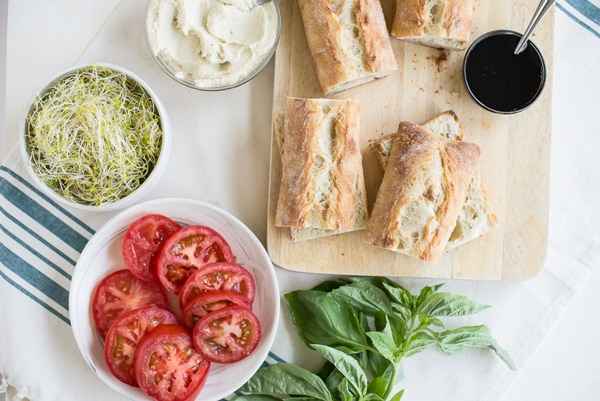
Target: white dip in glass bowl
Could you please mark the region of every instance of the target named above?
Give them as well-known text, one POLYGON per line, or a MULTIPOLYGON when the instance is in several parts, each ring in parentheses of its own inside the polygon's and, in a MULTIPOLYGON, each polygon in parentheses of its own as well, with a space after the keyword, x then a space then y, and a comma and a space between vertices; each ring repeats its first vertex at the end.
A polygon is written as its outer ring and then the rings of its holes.
POLYGON ((151 0, 147 9, 146 30, 147 43, 154 58, 161 68, 173 79, 192 88, 210 91, 234 88, 247 82, 256 76, 268 63, 277 48, 281 30, 281 18, 279 6, 276 0, 261 6, 254 7, 251 0, 151 0))

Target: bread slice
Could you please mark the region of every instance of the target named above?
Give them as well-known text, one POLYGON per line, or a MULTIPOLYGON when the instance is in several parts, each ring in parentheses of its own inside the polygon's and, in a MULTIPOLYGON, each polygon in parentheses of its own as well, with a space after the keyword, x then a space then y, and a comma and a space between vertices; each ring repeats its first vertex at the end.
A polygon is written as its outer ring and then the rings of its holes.
POLYGON ((468 44, 476 8, 476 0, 397 0, 395 14, 390 32, 393 37, 431 47, 450 50, 464 50, 468 44))
MULTIPOLYGON (((480 173, 476 170, 469 185, 465 202, 459 213, 455 227, 446 246, 446 250, 454 249, 490 231, 497 226, 497 218, 489 201, 480 173)), ((431 133, 453 140, 464 140, 464 133, 458 117, 454 111, 448 110, 435 116, 421 126, 431 133)), ((385 169, 390 155, 391 147, 395 133, 383 137, 372 144, 382 168, 385 169)))
POLYGON ((280 152, 282 164, 282 174, 275 220, 275 225, 281 227, 291 227, 292 241, 297 241, 364 229, 368 218, 368 210, 361 155, 359 145, 360 103, 354 100, 289 98, 286 101, 283 117, 279 115, 274 118, 275 132, 280 152))
POLYGON ((413 123, 401 122, 391 148, 390 156, 385 171, 364 236, 365 242, 430 262, 437 262, 443 253, 454 228, 460 211, 465 201, 470 182, 476 170, 480 155, 479 145, 463 141, 452 140, 436 135, 413 123))
POLYGON ((342 91, 391 74, 398 69, 380 2, 376 0, 335 1, 329 0, 298 0, 305 33, 322 90, 327 95, 342 91))

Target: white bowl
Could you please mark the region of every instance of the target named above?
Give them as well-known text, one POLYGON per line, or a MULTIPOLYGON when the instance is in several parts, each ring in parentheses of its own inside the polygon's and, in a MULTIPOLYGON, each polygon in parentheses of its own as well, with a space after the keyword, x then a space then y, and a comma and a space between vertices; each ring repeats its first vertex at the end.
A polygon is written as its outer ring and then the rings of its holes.
MULTIPOLYGON (((207 11, 203 9, 206 4, 193 2, 177 4, 158 0, 153 0, 148 3, 145 28, 146 41, 152 56, 163 72, 179 83, 194 89, 206 91, 217 91, 231 89, 247 83, 259 74, 269 62, 277 49, 282 29, 282 21, 279 3, 275 0, 246 12, 245 17, 251 14, 268 16, 266 22, 272 17, 273 27, 262 21, 254 21, 253 27, 267 27, 263 37, 251 44, 245 44, 244 52, 260 47, 255 43, 263 43, 264 47, 240 68, 234 67, 237 62, 234 56, 226 61, 222 58, 228 51, 222 51, 212 55, 212 49, 228 44, 224 37, 212 36, 209 26, 212 12, 220 13, 222 9, 234 10, 235 6, 225 3, 212 2, 217 5, 207 11), (202 15, 203 26, 199 28, 198 15, 202 15), (183 7, 187 14, 181 15, 182 10, 175 7, 183 7), (197 35, 206 35, 201 38, 197 35)), ((230 15, 221 15, 211 19, 218 21, 218 35, 228 32, 233 35, 235 31, 227 27, 224 21, 237 21, 230 15)), ((232 39, 232 47, 240 46, 239 39, 232 39)), ((243 59, 245 55, 238 56, 243 59)))
POLYGON ((253 275, 257 285, 253 310, 260 320, 262 328, 262 337, 256 350, 249 356, 241 361, 231 364, 212 364, 205 384, 197 399, 204 401, 215 401, 230 395, 247 381, 258 369, 266 358, 274 340, 279 319, 280 308, 279 289, 273 265, 265 249, 255 235, 238 219, 217 207, 199 201, 182 199, 160 199, 139 204, 119 213, 99 229, 85 247, 78 260, 72 277, 69 298, 69 309, 71 325, 74 337, 83 358, 100 379, 115 391, 133 400, 146 400, 150 399, 138 388, 126 385, 114 377, 110 372, 104 360, 103 345, 95 330, 91 310, 91 296, 95 287, 108 272, 126 268, 121 258, 121 244, 125 231, 131 223, 146 214, 159 213, 169 217, 185 225, 196 224, 208 226, 220 233, 229 244, 238 262, 249 270, 253 275))
POLYGON ((33 96, 28 109, 22 122, 20 144, 21 155, 31 178, 44 194, 54 201, 62 205, 82 210, 107 212, 121 209, 133 205, 146 195, 158 181, 166 168, 170 154, 172 137, 170 123, 165 107, 155 93, 139 76, 124 68, 112 64, 102 63, 96 63, 88 65, 80 65, 72 67, 59 73, 47 81, 33 96), (95 205, 80 203, 62 196, 41 180, 32 167, 30 161, 30 154, 27 139, 27 118, 33 110, 35 101, 51 91, 55 84, 80 70, 93 66, 105 68, 116 73, 122 73, 139 85, 150 97, 158 114, 162 135, 160 153, 154 166, 143 182, 136 189, 126 196, 114 201, 102 203, 95 205))

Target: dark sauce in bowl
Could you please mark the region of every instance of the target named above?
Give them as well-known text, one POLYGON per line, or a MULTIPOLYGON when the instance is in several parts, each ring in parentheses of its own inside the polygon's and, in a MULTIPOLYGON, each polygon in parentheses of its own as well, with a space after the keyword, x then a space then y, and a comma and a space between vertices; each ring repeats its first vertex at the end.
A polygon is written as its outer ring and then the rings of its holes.
POLYGON ((514 51, 521 37, 518 33, 506 30, 490 32, 475 40, 466 53, 463 65, 463 76, 466 88, 475 101, 485 108, 495 113, 510 114, 525 110, 538 98, 544 86, 546 75, 544 59, 538 48, 530 40, 522 53, 515 55, 514 51))

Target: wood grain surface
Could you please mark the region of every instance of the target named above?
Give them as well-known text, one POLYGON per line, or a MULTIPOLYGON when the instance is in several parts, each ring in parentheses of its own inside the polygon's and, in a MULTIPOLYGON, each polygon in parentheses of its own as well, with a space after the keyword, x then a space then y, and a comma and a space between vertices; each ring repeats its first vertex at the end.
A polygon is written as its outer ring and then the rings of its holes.
MULTIPOLYGON (((465 132, 465 139, 480 145, 482 152, 479 170, 499 223, 493 231, 457 249, 447 252, 438 264, 424 262, 372 246, 362 241, 363 231, 295 243, 291 242, 289 230, 273 226, 279 190, 281 167, 276 141, 272 139, 268 222, 267 229, 267 251, 276 265, 292 271, 346 275, 373 275, 476 280, 522 280, 533 277, 542 269, 547 247, 552 90, 552 68, 554 33, 554 13, 553 9, 539 25, 532 39, 543 53, 548 71, 546 85, 541 96, 529 110, 513 115, 497 115, 482 109, 467 95, 462 78, 463 52, 444 51, 391 39, 399 66, 397 74, 330 96, 334 98, 352 98, 361 100, 361 145, 369 205, 373 204, 383 173, 369 144, 380 136, 395 132, 400 121, 405 120, 420 123, 445 110, 453 109, 459 117, 465 132)), ((299 9, 295 0, 280 0, 283 28, 275 62, 273 113, 281 113, 286 96, 307 97, 324 97, 319 85, 305 37, 299 9)), ((513 1, 489 0, 480 1, 476 12, 471 41, 486 32, 497 29, 511 29, 522 33, 537 7, 538 0, 513 1)), ((381 0, 389 28, 394 12, 395 0, 381 0)))

